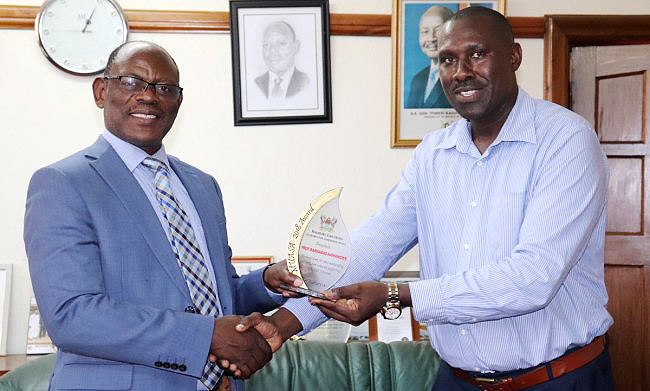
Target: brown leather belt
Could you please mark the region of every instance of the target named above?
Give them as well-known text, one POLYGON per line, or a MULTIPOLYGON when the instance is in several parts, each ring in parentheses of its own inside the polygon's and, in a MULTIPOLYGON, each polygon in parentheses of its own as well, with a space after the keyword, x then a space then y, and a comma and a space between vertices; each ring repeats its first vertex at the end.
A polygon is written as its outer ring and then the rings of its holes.
POLYGON ((509 377, 496 378, 472 376, 461 369, 451 367, 452 373, 457 377, 484 390, 491 391, 520 391, 541 384, 575 370, 589 363, 604 351, 606 345, 604 336, 599 336, 590 343, 555 359, 525 373, 509 377), (549 371, 553 376, 549 376, 549 371))

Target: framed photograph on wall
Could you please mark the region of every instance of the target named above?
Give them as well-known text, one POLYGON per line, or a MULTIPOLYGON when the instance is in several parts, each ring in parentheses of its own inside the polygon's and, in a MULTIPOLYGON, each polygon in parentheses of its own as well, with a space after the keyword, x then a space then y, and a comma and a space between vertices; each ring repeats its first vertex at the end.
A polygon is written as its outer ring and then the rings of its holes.
POLYGON ((481 6, 494 9, 505 15, 505 0, 485 1, 461 1, 393 0, 392 27, 392 106, 391 147, 416 147, 428 132, 448 126, 460 118, 456 111, 450 105, 441 86, 437 71, 437 47, 436 34, 440 25, 461 9, 471 6, 481 6))
POLYGON ((234 125, 257 125, 332 122, 331 98, 328 0, 230 0, 230 8, 234 109, 234 125))
POLYGON ((26 354, 44 354, 56 352, 57 348, 52 342, 47 332, 41 317, 40 314, 35 297, 31 296, 29 306, 28 329, 28 333, 26 350, 26 354))
POLYGON ((236 270, 238 275, 245 275, 255 270, 265 267, 273 262, 273 256, 253 256, 249 257, 245 256, 231 256, 231 262, 236 270))
POLYGON ((0 356, 6 355, 7 340, 10 302, 12 275, 12 264, 0 264, 0 356))

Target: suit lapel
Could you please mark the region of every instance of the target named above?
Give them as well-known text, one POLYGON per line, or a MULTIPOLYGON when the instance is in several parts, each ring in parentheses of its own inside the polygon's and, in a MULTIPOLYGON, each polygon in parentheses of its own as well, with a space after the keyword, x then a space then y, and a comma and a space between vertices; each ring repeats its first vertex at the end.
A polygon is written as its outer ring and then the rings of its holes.
POLYGON ((89 163, 105 181, 132 216, 134 226, 138 228, 158 261, 182 295, 191 301, 187 287, 170 244, 157 216, 153 210, 151 204, 138 183, 121 159, 113 149, 104 139, 99 139, 88 151, 86 156, 97 159, 89 163))
POLYGON ((217 219, 219 215, 217 208, 216 210, 217 195, 214 188, 211 183, 206 183, 207 178, 202 181, 197 172, 189 168, 185 165, 177 163, 175 158, 169 157, 171 167, 178 176, 186 189, 193 203, 199 217, 204 233, 212 266, 214 271, 218 294, 222 307, 227 306, 226 314, 230 313, 232 298, 227 270, 224 270, 225 264, 223 248, 228 243, 223 243, 225 236, 225 232, 221 232, 217 219))

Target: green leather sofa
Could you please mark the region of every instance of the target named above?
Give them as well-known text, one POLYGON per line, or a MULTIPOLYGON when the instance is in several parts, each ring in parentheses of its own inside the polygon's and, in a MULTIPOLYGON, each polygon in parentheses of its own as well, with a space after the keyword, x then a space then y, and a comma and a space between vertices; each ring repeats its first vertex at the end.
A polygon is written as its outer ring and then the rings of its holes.
MULTIPOLYGON (((333 390, 366 391, 427 391, 431 388, 441 361, 428 342, 393 342, 389 344, 378 342, 335 343, 307 341, 288 341, 274 356, 271 362, 247 380, 247 391, 285 390, 290 391, 329 391, 333 390)), ((55 356, 51 354, 29 362, 0 378, 0 391, 46 391, 55 356)))

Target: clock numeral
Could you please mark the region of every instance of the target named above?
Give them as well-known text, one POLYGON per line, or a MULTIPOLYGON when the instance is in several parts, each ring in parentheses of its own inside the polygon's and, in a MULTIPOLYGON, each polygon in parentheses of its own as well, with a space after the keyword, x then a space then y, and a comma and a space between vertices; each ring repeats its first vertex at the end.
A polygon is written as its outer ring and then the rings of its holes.
POLYGON ((56 48, 52 46, 51 45, 49 49, 52 53, 56 52, 56 48))
POLYGON ((54 14, 54 12, 50 10, 49 10, 46 15, 49 17, 52 17, 54 14))
POLYGON ((44 29, 43 33, 46 35, 48 35, 50 33, 48 29, 44 29))
POLYGON ((70 65, 70 61, 67 59, 64 60, 64 65, 68 66, 70 65))
POLYGON ((87 70, 88 68, 87 64, 83 64, 82 67, 84 70, 87 70))
POLYGON ((116 32, 116 34, 121 34, 122 33, 122 29, 117 29, 116 32))
POLYGON ((117 17, 117 13, 114 11, 112 11, 111 14, 111 16, 115 17, 116 15, 117 17))

